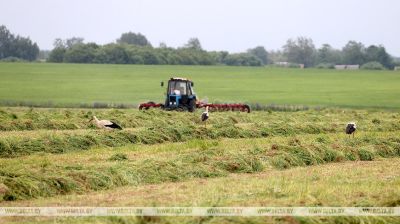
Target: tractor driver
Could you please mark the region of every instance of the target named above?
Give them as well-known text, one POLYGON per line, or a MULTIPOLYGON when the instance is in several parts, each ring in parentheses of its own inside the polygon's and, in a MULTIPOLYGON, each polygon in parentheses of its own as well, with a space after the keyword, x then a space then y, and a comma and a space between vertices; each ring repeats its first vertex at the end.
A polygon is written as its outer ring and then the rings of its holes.
POLYGON ((172 88, 171 86, 170 93, 172 95, 181 95, 181 91, 178 89, 172 88))

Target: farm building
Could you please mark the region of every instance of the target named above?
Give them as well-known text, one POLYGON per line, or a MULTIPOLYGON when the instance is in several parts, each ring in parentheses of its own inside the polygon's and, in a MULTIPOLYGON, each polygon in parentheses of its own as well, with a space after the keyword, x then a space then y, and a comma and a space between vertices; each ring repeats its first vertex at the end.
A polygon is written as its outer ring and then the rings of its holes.
POLYGON ((356 65, 335 65, 335 69, 340 70, 358 70, 360 67, 358 64, 356 65))

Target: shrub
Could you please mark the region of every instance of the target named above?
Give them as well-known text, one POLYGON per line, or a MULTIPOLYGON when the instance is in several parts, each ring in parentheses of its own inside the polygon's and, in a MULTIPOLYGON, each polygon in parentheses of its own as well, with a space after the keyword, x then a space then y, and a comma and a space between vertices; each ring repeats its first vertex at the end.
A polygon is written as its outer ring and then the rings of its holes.
POLYGON ((374 61, 366 63, 361 66, 361 69, 368 70, 383 70, 385 69, 383 65, 381 63, 374 61))
POLYGON ((301 68, 299 64, 294 63, 290 63, 289 65, 288 63, 288 68, 301 68))
POLYGON ((0 60, 0 61, 5 62, 24 62, 26 61, 17 57, 6 57, 8 58, 4 58, 0 60))
POLYGON ((323 69, 334 69, 335 67, 335 65, 331 63, 321 63, 317 65, 316 68, 323 69))

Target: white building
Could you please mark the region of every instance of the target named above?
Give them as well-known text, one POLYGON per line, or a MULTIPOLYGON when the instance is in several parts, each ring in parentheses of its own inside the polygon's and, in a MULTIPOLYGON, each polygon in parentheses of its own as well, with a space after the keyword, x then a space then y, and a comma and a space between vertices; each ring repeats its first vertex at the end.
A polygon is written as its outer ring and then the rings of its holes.
POLYGON ((360 67, 358 64, 356 65, 335 65, 335 69, 342 70, 358 70, 360 67))

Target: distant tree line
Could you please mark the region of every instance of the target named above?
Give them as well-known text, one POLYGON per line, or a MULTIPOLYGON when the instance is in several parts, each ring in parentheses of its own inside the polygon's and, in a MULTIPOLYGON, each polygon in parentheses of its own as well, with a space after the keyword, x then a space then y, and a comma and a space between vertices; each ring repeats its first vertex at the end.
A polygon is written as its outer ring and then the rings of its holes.
POLYGON ((34 43, 28 38, 19 36, 19 35, 16 36, 9 31, 3 24, 0 28, 0 60, 6 60, 4 59, 12 60, 16 60, 20 59, 27 60, 31 61, 36 59, 39 53, 39 48, 36 43, 34 43))
POLYGON ((143 34, 130 32, 124 33, 113 43, 102 45, 94 43, 85 43, 83 38, 75 37, 67 39, 56 39, 52 51, 39 51, 37 44, 32 42, 29 38, 14 35, 4 26, 0 26, 0 60, 7 60, 12 61, 21 59, 30 61, 37 60, 46 60, 50 62, 67 63, 91 63, 114 64, 131 64, 206 65, 258 66, 266 65, 281 62, 296 66, 302 64, 306 67, 331 68, 338 64, 343 64, 347 65, 356 64, 368 69, 389 69, 400 65, 400 60, 389 55, 382 45, 371 45, 367 47, 360 42, 350 41, 341 49, 336 49, 327 44, 323 44, 320 48, 316 48, 311 38, 302 37, 288 40, 281 50, 267 52, 263 46, 258 46, 241 53, 230 53, 226 51, 206 51, 202 47, 198 38, 192 38, 181 47, 175 48, 169 47, 163 42, 158 47, 154 47, 143 34))
POLYGON ((260 66, 268 63, 267 56, 267 52, 263 47, 259 47, 252 49, 245 53, 231 54, 225 51, 207 51, 203 50, 200 41, 196 38, 191 38, 184 46, 177 48, 168 47, 165 43, 161 43, 159 47, 153 47, 144 35, 130 32, 122 34, 120 38, 114 43, 103 45, 99 45, 95 43, 84 43, 82 38, 72 38, 64 40, 60 39, 56 39, 54 43, 54 48, 50 53, 48 60, 50 62, 83 63, 141 64, 195 65, 213 65, 220 64, 244 66, 260 66))
POLYGON ((321 48, 316 49, 311 38, 300 37, 295 40, 289 39, 283 47, 283 52, 274 52, 274 57, 282 60, 286 60, 289 62, 302 64, 306 67, 332 68, 337 64, 356 65, 373 64, 379 65, 388 69, 392 69, 396 64, 391 56, 387 53, 385 48, 382 46, 371 45, 366 48, 362 43, 354 41, 350 41, 340 50, 332 48, 329 44, 323 44, 321 48))
POLYGON ((275 62, 287 62, 295 65, 302 64, 306 67, 333 68, 337 64, 354 64, 363 65, 369 63, 363 68, 370 68, 369 66, 374 65, 376 69, 382 68, 392 69, 396 64, 391 56, 387 53, 385 48, 381 45, 377 46, 373 45, 366 47, 361 43, 353 41, 349 41, 341 50, 332 48, 329 44, 325 44, 317 49, 310 38, 300 37, 294 40, 290 38, 283 47, 283 51, 275 51, 267 52, 264 47, 260 46, 250 49, 246 52, 233 54, 226 51, 206 51, 202 49, 200 42, 197 38, 191 38, 184 46, 177 48, 167 47, 166 43, 161 43, 159 47, 153 47, 144 35, 130 32, 122 34, 120 38, 114 43, 103 45, 98 45, 94 43, 84 43, 82 38, 73 38, 65 40, 57 39, 54 44, 55 47, 49 55, 49 62, 84 63, 102 63, 125 64, 160 64, 183 65, 219 65, 217 64, 240 66, 259 66, 271 64, 275 62))

